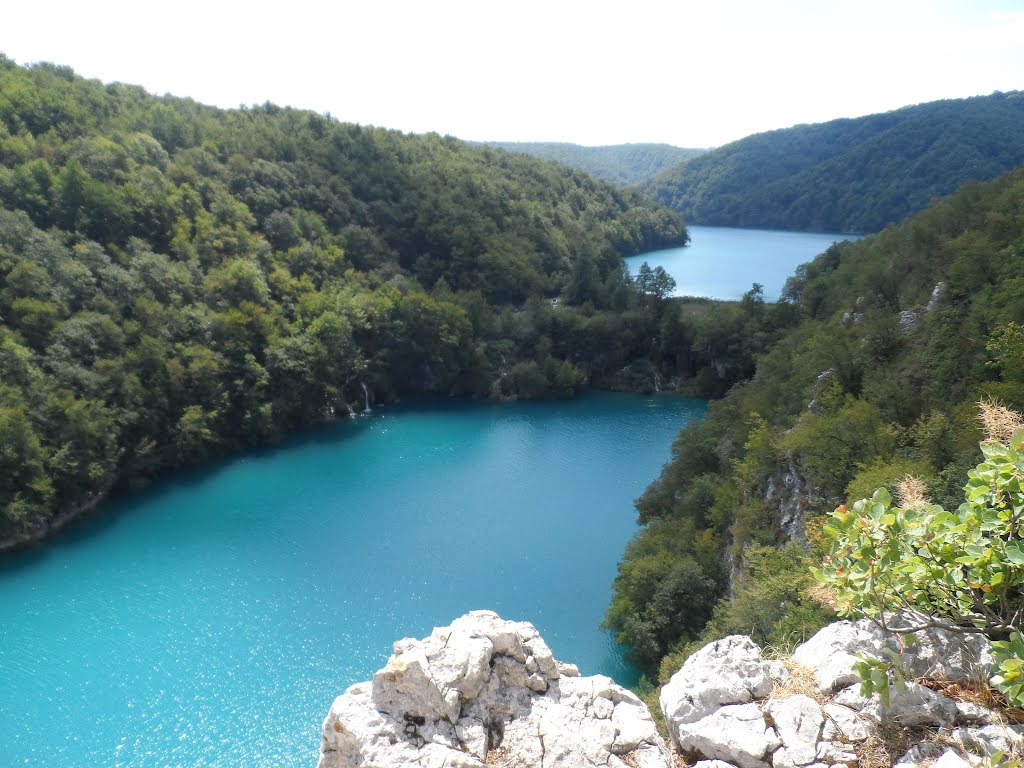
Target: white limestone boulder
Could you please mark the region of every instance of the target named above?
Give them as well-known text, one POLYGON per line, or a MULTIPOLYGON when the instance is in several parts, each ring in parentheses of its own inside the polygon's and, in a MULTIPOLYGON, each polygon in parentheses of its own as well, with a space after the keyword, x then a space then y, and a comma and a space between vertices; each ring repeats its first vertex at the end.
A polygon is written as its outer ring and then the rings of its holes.
POLYGON ((932 765, 931 768, 972 768, 971 764, 965 760, 962 756, 952 749, 946 749, 932 765))
POLYGON ((774 768, 795 768, 816 763, 818 758, 818 745, 826 722, 824 714, 819 704, 813 699, 805 695, 796 695, 785 698, 769 700, 763 707, 763 712, 769 716, 782 745, 774 754, 773 761, 774 768))
POLYGON ((670 768, 669 754, 645 705, 636 696, 604 676, 580 677, 574 666, 558 664, 535 628, 528 623, 506 621, 489 611, 474 611, 422 640, 399 640, 386 666, 375 674, 372 682, 353 686, 335 701, 324 723, 319 768, 396 768, 413 764, 423 768, 481 768, 485 765, 543 765, 547 768, 670 768))
POLYGON ((934 742, 924 742, 913 746, 894 764, 893 768, 924 768, 924 766, 930 766, 946 751, 942 746, 934 742))
POLYGON ((857 712, 849 708, 833 702, 825 704, 823 708, 826 720, 822 733, 822 738, 826 740, 845 743, 853 743, 865 741, 878 730, 872 723, 858 716, 857 712))
POLYGON ((876 637, 870 630, 873 626, 868 623, 865 627, 861 622, 840 621, 826 626, 806 642, 797 647, 792 656, 794 662, 812 669, 816 686, 821 693, 830 693, 838 688, 860 681, 854 671, 858 652, 877 653, 880 646, 876 637))
POLYGON ((755 703, 722 706, 709 715, 697 721, 678 724, 676 732, 678 749, 685 756, 697 755, 714 760, 722 760, 742 768, 766 768, 771 765, 771 754, 782 744, 772 726, 767 723, 760 707, 755 703))
POLYGON ((699 721, 713 714, 724 705, 747 703, 766 696, 773 690, 773 683, 770 666, 764 659, 760 649, 749 637, 736 635, 712 642, 689 657, 681 668, 662 689, 660 701, 673 743, 679 744, 678 732, 682 725, 699 721))

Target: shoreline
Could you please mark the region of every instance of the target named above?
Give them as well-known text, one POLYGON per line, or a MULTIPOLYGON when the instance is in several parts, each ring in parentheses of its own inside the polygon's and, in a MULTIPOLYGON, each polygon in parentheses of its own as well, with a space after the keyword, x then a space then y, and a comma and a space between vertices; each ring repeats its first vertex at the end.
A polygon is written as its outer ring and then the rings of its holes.
MULTIPOLYGON (((118 490, 119 486, 116 482, 111 488, 86 494, 80 501, 66 506, 50 519, 41 522, 35 529, 23 536, 0 539, 0 559, 48 540, 73 523, 95 512, 105 500, 118 490)), ((612 381, 605 381, 602 387, 589 387, 569 399, 573 400, 588 392, 613 392, 642 395, 646 394, 669 395, 674 394, 684 397, 699 397, 680 388, 678 381, 658 379, 652 379, 650 387, 630 386, 616 387, 612 381), (667 385, 664 389, 659 384, 667 385)), ((349 408, 347 412, 335 413, 332 417, 295 431, 299 432, 339 420, 357 417, 361 415, 349 408)), ((160 475, 172 474, 186 467, 166 468, 160 475)), ((226 459, 236 454, 217 456, 213 461, 226 459)), ((472 398, 460 398, 471 403, 472 398)), ((192 466, 193 469, 209 462, 192 466)), ((252 446, 258 449, 266 446, 252 446)))
POLYGON ((11 537, 4 539, 0 539, 0 555, 6 555, 41 542, 45 540, 71 523, 94 511, 109 494, 109 490, 88 493, 83 499, 67 506, 51 518, 39 524, 35 530, 21 537, 11 537))

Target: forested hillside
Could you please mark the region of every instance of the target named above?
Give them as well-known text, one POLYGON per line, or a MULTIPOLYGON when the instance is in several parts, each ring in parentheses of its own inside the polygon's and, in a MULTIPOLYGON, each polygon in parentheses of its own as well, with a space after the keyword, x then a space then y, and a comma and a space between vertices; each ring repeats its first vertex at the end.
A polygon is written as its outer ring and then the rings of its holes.
MULTIPOLYGON (((803 541, 805 521, 812 520, 810 546, 815 547, 813 518, 911 474, 924 481, 929 498, 954 510, 962 500, 966 473, 980 461, 977 401, 993 397, 1018 410, 1024 407, 1024 168, 989 183, 969 185, 906 222, 858 242, 835 245, 791 278, 781 303, 772 308, 749 305, 751 321, 742 338, 757 337, 763 324, 759 316, 773 320, 773 337, 756 356, 756 374, 711 405, 706 421, 686 427, 675 442, 672 460, 636 503, 642 528, 629 547, 618 576, 608 622, 652 673, 666 653, 662 678, 676 669, 689 641, 732 633, 752 634, 759 642, 785 646, 831 614, 805 598, 809 579, 803 541), (792 326, 778 331, 788 307, 792 326), (794 538, 802 545, 775 548, 794 538), (724 597, 731 580, 734 597, 724 597)), ((737 347, 721 344, 718 364, 728 367, 737 347)))
POLYGON ((707 150, 681 148, 666 144, 643 143, 589 147, 570 143, 548 142, 487 142, 488 146, 500 148, 510 152, 525 154, 566 165, 622 187, 641 184, 661 172, 691 158, 703 154, 707 150))
POLYGON ((83 80, 67 68, 40 64, 25 69, 0 56, 0 541, 38 535, 56 513, 90 501, 119 483, 143 482, 154 473, 278 438, 289 430, 344 414, 368 395, 378 401, 420 392, 498 398, 564 396, 649 353, 658 296, 647 297, 625 272, 622 255, 684 243, 688 235, 677 214, 567 168, 434 135, 418 136, 339 123, 325 116, 270 105, 223 112, 185 99, 153 97, 137 87, 83 80))
POLYGON ((1013 92, 966 99, 938 101, 855 119, 844 119, 757 134, 732 143, 674 167, 643 184, 643 190, 654 199, 682 212, 689 222, 696 224, 840 232, 875 232, 924 208, 935 198, 951 193, 969 180, 990 180, 1024 162, 1024 92, 1013 92))

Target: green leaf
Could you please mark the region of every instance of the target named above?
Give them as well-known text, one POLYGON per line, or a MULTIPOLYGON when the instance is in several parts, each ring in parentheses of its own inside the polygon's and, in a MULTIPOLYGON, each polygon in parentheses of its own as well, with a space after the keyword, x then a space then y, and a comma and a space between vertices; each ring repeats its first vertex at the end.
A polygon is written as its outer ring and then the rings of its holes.
POLYGON ((1018 540, 1010 543, 1006 546, 1005 553, 1006 559, 1015 565, 1024 565, 1024 542, 1018 540))

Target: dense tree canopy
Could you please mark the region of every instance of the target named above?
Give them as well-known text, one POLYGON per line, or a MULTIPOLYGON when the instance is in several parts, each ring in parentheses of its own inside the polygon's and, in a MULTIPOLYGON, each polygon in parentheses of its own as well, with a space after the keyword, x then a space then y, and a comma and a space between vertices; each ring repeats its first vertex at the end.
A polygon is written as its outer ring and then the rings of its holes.
POLYGON ((159 471, 274 439, 288 430, 343 414, 364 401, 364 385, 377 401, 408 394, 520 397, 566 396, 648 354, 659 308, 644 299, 625 271, 622 255, 687 242, 679 215, 565 167, 433 135, 420 136, 338 123, 326 116, 268 105, 225 111, 170 97, 155 98, 137 87, 84 80, 67 68, 44 64, 23 68, 0 58, 0 541, 44 531, 53 514, 125 482, 142 482, 159 471))
POLYGON ((875 232, 924 208, 935 198, 949 194, 966 182, 990 180, 1024 162, 1024 92, 1011 92, 976 98, 932 102, 881 114, 772 131, 747 137, 672 167, 644 184, 642 189, 653 198, 683 213, 689 221, 697 224, 842 232, 875 232))

